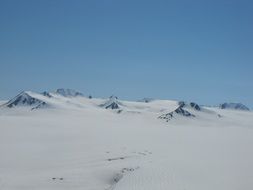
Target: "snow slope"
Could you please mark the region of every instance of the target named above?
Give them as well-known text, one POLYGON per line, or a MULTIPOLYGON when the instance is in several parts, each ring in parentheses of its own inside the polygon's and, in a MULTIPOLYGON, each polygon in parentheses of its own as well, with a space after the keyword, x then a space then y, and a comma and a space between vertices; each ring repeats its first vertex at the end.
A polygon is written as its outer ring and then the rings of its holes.
POLYGON ((233 110, 224 110, 216 108, 204 108, 199 111, 189 107, 183 108, 196 116, 194 117, 185 117, 180 115, 168 121, 157 118, 161 115, 172 112, 178 108, 178 102, 166 100, 154 100, 148 103, 124 101, 120 100, 123 111, 119 114, 113 110, 100 107, 107 100, 101 99, 90 99, 83 97, 68 98, 55 94, 50 98, 34 93, 29 93, 34 97, 44 100, 51 107, 43 109, 37 109, 33 111, 22 106, 13 108, 0 107, 0 190, 18 190, 22 189, 29 190, 84 190, 166 190, 170 189, 179 190, 224 190, 253 189, 253 124, 253 113, 233 110))

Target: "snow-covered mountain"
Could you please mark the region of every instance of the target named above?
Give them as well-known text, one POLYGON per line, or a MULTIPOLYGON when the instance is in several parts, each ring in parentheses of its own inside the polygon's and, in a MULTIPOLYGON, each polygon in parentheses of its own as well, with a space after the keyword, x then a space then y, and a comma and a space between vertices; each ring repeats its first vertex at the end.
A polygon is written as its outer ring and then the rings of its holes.
POLYGON ((167 122, 174 117, 176 116, 174 115, 178 115, 186 117, 195 117, 195 115, 186 110, 181 107, 178 107, 177 109, 173 111, 166 114, 164 114, 158 117, 160 119, 165 119, 167 122))
POLYGON ((0 190, 17 190, 21 189, 30 190, 36 189, 41 190, 80 190, 84 189, 101 190, 165 190, 169 189, 182 190, 201 190, 205 189, 226 190, 253 189, 252 175, 253 167, 253 112, 202 106, 192 102, 188 103, 169 100, 154 100, 147 102, 138 102, 121 100, 112 95, 109 99, 91 98, 80 96, 67 96, 52 92, 37 93, 26 91, 21 93, 9 101, 4 103, 0 108, 0 190))
POLYGON ((103 102, 100 106, 106 109, 112 109, 112 110, 116 109, 120 109, 120 108, 122 105, 123 104, 119 101, 117 96, 111 95, 113 96, 110 96, 108 100, 107 99, 104 103, 103 102))
MULTIPOLYGON (((19 94, 15 97, 10 100, 1 107, 13 108, 14 107, 30 107, 32 110, 40 108, 53 107, 59 107, 63 108, 74 107, 80 107, 89 105, 107 109, 116 110, 121 110, 117 113, 122 113, 123 109, 128 112, 135 113, 139 113, 143 112, 143 110, 152 108, 153 112, 160 112, 159 109, 164 113, 157 118, 162 118, 168 120, 172 119, 174 114, 174 116, 179 115, 189 117, 195 117, 196 113, 192 113, 192 111, 208 111, 207 109, 202 107, 196 103, 192 102, 188 103, 183 101, 171 101, 175 103, 170 104, 169 105, 170 109, 165 105, 167 105, 166 101, 162 101, 156 100, 149 98, 145 98, 141 101, 133 102, 119 100, 117 96, 111 96, 107 99, 93 99, 90 97, 86 98, 83 94, 75 90, 69 89, 60 88, 53 92, 45 91, 41 93, 37 93, 29 91, 24 91, 19 94), (159 107, 155 106, 154 107, 151 105, 157 105, 158 102, 160 102, 162 107, 164 104, 164 108, 160 109, 159 107), (172 104, 176 106, 172 107, 171 107, 172 104), (153 108, 157 108, 154 111, 153 108), (166 109, 168 111, 166 114, 166 109), (173 107, 174 109, 171 109, 173 107)), ((220 105, 221 110, 222 109, 249 110, 245 105, 238 103, 225 103, 220 105)))
POLYGON ((191 110, 200 111, 201 111, 201 107, 196 103, 192 102, 189 103, 191 104, 187 104, 187 103, 183 101, 179 101, 178 103, 178 107, 174 110, 168 113, 163 114, 157 118, 162 119, 163 119, 167 121, 167 122, 173 118, 177 116, 190 117, 195 117, 195 115, 190 112, 191 110))
POLYGON ((240 110, 249 111, 250 109, 244 105, 240 103, 224 103, 219 106, 221 109, 231 109, 240 110))
POLYGON ((2 106, 6 107, 11 108, 19 106, 22 106, 31 107, 31 109, 34 109, 46 106, 47 104, 46 102, 40 99, 38 98, 40 97, 34 97, 35 93, 28 91, 24 91, 22 92, 12 99, 2 106))

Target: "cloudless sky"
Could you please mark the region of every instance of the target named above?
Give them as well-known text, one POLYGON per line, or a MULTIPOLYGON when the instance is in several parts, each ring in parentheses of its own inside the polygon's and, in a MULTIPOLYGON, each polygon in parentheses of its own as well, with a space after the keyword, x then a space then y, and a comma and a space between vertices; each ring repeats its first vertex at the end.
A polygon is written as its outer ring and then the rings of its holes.
POLYGON ((97 97, 106 97, 114 93, 122 99, 134 100, 146 97, 195 101, 201 104, 214 105, 225 101, 232 102, 242 102, 253 109, 253 1, 249 0, 148 0, 24 0, 0 0, 0 99, 9 99, 22 90, 29 90, 39 92, 45 90, 54 90, 60 87, 72 88, 80 91, 87 95, 91 94, 97 97))

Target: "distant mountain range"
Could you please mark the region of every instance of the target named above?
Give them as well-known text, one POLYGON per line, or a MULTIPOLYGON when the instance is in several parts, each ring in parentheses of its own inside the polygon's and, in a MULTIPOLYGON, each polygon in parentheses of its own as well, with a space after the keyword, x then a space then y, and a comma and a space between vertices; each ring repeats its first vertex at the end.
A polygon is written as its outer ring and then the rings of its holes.
POLYGON ((82 93, 72 89, 68 89, 60 88, 61 89, 57 89, 55 93, 61 95, 65 97, 71 97, 84 96, 82 93))
POLYGON ((223 109, 229 109, 242 110, 249 111, 250 109, 241 103, 224 103, 220 105, 220 108, 223 109))
MULTIPOLYGON (((86 98, 82 93, 75 90, 69 89, 60 88, 53 92, 49 92, 45 91, 41 93, 37 93, 29 91, 24 91, 19 94, 1 106, 1 108, 11 108, 20 107, 27 108, 31 110, 35 110, 41 108, 55 108, 59 107, 64 108, 80 108, 84 107, 88 105, 98 108, 110 109, 111 110, 116 110, 116 113, 126 112, 131 113, 140 113, 144 110, 151 110, 155 109, 158 114, 160 114, 159 119, 165 119, 167 122, 173 118, 182 117, 194 118, 200 112, 205 112, 208 110, 204 107, 203 107, 196 103, 192 102, 188 103, 183 101, 176 102, 170 101, 174 104, 168 104, 166 100, 156 100, 149 98, 145 98, 139 101, 133 102, 119 100, 117 96, 111 96, 107 99, 94 99, 90 96, 86 98), (159 111, 159 107, 161 111, 159 111)), ((245 111, 249 111, 249 108, 244 105, 240 103, 224 103, 219 106, 220 109, 240 110, 245 111)))

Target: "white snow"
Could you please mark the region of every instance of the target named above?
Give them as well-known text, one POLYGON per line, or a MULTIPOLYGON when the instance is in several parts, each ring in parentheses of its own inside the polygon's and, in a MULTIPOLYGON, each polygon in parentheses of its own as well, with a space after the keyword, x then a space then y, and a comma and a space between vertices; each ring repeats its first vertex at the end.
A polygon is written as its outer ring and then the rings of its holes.
POLYGON ((7 100, 0 100, 0 106, 8 102, 7 100))
POLYGON ((253 112, 247 112, 205 107, 204 111, 198 111, 189 108, 185 109, 194 114, 195 118, 177 117, 168 122, 157 118, 163 114, 175 110, 178 106, 177 101, 161 100, 155 100, 148 103, 140 102, 120 101, 124 111, 118 114, 112 110, 103 109, 99 106, 106 101, 102 99, 90 99, 83 97, 70 98, 54 95, 50 98, 35 93, 29 92, 30 95, 44 101, 52 107, 32 111, 24 107, 6 108, 0 107, 0 190, 7 190, 82 190, 166 190, 170 189, 177 190, 232 190, 253 189, 253 112))

